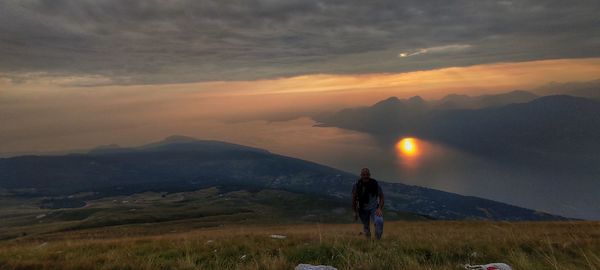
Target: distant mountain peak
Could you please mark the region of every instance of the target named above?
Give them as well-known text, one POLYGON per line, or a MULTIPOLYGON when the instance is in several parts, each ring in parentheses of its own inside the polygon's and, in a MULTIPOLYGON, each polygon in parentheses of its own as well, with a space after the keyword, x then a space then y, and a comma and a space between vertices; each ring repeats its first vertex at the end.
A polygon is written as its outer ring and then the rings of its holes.
POLYGON ((467 98, 471 96, 465 94, 461 94, 451 93, 453 94, 449 94, 443 97, 442 100, 446 99, 457 98, 467 98))
POLYGON ((123 148, 120 145, 116 144, 109 144, 107 145, 103 145, 95 147, 93 150, 105 150, 118 149, 123 148))
POLYGON ((531 92, 524 90, 515 90, 507 92, 496 94, 484 95, 480 97, 485 98, 491 97, 495 98, 512 97, 531 98, 535 98, 539 97, 535 94, 531 92))
POLYGON ((270 153, 266 150, 237 144, 214 140, 203 140, 181 135, 174 135, 166 137, 162 140, 139 146, 131 147, 121 147, 117 145, 110 145, 97 147, 88 152, 90 154, 113 154, 137 152, 145 152, 150 151, 154 152, 158 151, 179 152, 210 152, 241 151, 266 153, 270 153))
POLYGON ((396 109, 405 106, 410 106, 410 108, 421 108, 428 103, 423 98, 417 95, 418 96, 413 96, 407 99, 400 99, 394 96, 388 98, 380 101, 373 105, 371 108, 388 109, 396 109))
POLYGON ((529 91, 523 90, 516 89, 518 90, 514 90, 506 93, 509 94, 524 94, 536 96, 535 94, 529 91))
POLYGON ((400 104, 402 101, 397 97, 393 96, 383 100, 382 100, 373 105, 376 106, 389 105, 396 104, 400 104))
POLYGON ((600 105, 598 101, 591 99, 587 98, 568 95, 551 95, 547 96, 544 96, 536 99, 531 102, 533 104, 554 104, 564 106, 574 105, 581 104, 600 105))
POLYGON ((535 93, 543 95, 558 95, 562 94, 598 99, 600 98, 600 79, 590 81, 570 82, 563 83, 557 82, 552 82, 539 87, 533 90, 535 93))
POLYGON ((179 135, 172 135, 163 139, 161 142, 166 143, 184 143, 195 142, 200 141, 197 139, 189 136, 179 135))
POLYGON ((110 144, 106 145, 103 145, 95 147, 88 151, 88 153, 93 154, 109 153, 125 151, 126 149, 117 144, 110 144))
POLYGON ((420 104, 425 103, 425 100, 421 97, 417 95, 417 96, 410 97, 407 101, 411 103, 418 103, 420 104))
POLYGON ((172 135, 167 137, 162 140, 144 145, 138 148, 147 149, 168 146, 170 145, 189 144, 201 142, 202 141, 192 137, 181 135, 172 135))

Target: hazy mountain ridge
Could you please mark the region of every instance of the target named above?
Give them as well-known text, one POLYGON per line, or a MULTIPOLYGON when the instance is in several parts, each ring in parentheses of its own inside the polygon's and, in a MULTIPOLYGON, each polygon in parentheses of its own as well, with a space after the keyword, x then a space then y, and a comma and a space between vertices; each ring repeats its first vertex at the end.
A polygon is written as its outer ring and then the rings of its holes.
POLYGON ((422 124, 427 122, 433 112, 444 112, 452 110, 469 109, 477 109, 502 106, 517 103, 527 103, 539 97, 531 92, 520 90, 516 90, 511 92, 496 94, 492 94, 477 96, 450 94, 438 100, 425 100, 419 96, 415 96, 407 99, 400 99, 396 97, 391 97, 376 103, 371 106, 348 108, 329 114, 322 114, 312 118, 318 122, 317 126, 333 126, 382 135, 392 133, 416 133, 423 129, 422 124))
MULTIPOLYGON (((220 142, 221 152, 214 148, 204 151, 194 148, 184 149, 183 145, 189 144, 196 145, 204 141, 194 141, 183 143, 166 143, 147 152, 145 146, 132 150, 107 153, 78 154, 63 156, 29 156, 0 159, 0 185, 10 196, 41 196, 61 198, 80 192, 88 192, 92 194, 75 200, 87 200, 105 197, 138 193, 146 191, 177 192, 196 190, 215 186, 231 190, 251 190, 276 189, 334 198, 343 202, 348 202, 352 185, 358 178, 354 175, 314 163, 261 151, 257 151, 253 148, 239 149, 239 146, 220 142)), ((489 219, 512 220, 553 220, 562 218, 518 207, 479 198, 465 196, 424 188, 395 183, 382 183, 387 195, 388 209, 403 212, 409 212, 441 219, 489 219)))
POLYGON ((96 147, 88 152, 90 154, 107 154, 127 152, 138 151, 138 152, 143 151, 147 152, 156 151, 162 151, 166 150, 171 151, 191 151, 212 152, 235 151, 252 151, 269 153, 265 150, 237 144, 229 143, 213 140, 200 140, 190 137, 179 135, 172 135, 160 141, 137 147, 128 147, 124 148, 114 144, 96 147))
POLYGON ((596 99, 600 99, 600 79, 595 80, 579 82, 556 83, 552 83, 541 86, 533 90, 536 93, 543 95, 570 95, 574 96, 591 98, 596 99))
POLYGON ((521 90, 516 90, 511 92, 496 94, 490 94, 478 96, 473 96, 452 94, 448 95, 437 101, 432 101, 436 104, 435 109, 474 109, 497 106, 501 106, 516 103, 523 103, 531 101, 539 96, 527 91, 521 90))
POLYGON ((600 102, 584 98, 561 95, 538 98, 530 102, 475 110, 462 110, 436 111, 432 112, 428 119, 428 125, 420 130, 419 135, 437 140, 482 154, 497 154, 503 152, 531 149, 544 154, 552 153, 575 154, 596 153, 600 148, 600 143, 597 139, 600 135, 600 102))
POLYGON ((474 98, 466 96, 452 95, 435 102, 412 104, 408 101, 392 97, 368 107, 350 108, 316 119, 321 126, 332 126, 370 133, 384 139, 394 140, 401 136, 414 135, 443 142, 460 148, 485 154, 487 149, 500 147, 505 150, 512 148, 533 149, 541 152, 594 153, 600 149, 600 145, 597 139, 600 135, 600 102, 590 99, 561 95, 538 97, 526 91, 516 91, 505 94, 487 95, 474 98), (458 108, 446 109, 450 100, 463 107, 475 106, 466 104, 473 100, 485 100, 485 104, 490 105, 482 108, 458 108))

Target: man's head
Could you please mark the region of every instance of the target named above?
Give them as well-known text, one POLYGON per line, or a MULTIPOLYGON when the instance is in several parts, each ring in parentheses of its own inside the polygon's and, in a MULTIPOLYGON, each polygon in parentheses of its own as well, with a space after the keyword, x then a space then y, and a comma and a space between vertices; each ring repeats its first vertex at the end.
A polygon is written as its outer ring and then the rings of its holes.
POLYGON ((363 168, 361 169, 361 173, 360 175, 362 180, 366 180, 370 179, 370 170, 367 168, 363 168))

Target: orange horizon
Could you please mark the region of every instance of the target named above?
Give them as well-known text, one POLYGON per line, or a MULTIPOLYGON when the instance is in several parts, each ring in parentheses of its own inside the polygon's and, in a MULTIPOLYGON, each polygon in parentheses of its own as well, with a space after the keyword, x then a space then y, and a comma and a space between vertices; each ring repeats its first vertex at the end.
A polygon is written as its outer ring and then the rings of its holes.
MULTIPOLYGON (((325 111, 334 111, 345 107, 366 106, 391 96, 406 97, 418 94, 427 99, 437 98, 450 93, 475 95, 501 92, 518 89, 530 89, 552 82, 575 82, 596 80, 600 78, 600 58, 582 59, 565 59, 479 65, 410 72, 349 75, 308 75, 286 78, 253 81, 211 82, 160 85, 98 86, 93 87, 65 86, 62 79, 38 77, 28 81, 16 84, 7 79, 0 79, 0 115, 13 115, 3 120, 5 137, 12 139, 2 144, 6 151, 21 151, 34 142, 41 147, 55 149, 78 140, 77 145, 87 145, 90 137, 108 132, 118 141, 129 136, 150 138, 150 134, 182 134, 199 123, 211 123, 224 129, 214 134, 227 132, 225 128, 216 122, 267 120, 272 116, 291 115, 307 115, 325 111)), ((80 81, 86 79, 69 77, 67 81, 80 81)))

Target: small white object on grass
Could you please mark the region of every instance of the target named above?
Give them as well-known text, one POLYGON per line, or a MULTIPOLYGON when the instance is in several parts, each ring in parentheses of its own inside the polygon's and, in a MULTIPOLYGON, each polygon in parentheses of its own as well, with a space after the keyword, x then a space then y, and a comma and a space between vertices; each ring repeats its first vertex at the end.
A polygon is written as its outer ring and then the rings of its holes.
POLYGON ((337 270, 337 268, 331 266, 319 265, 301 264, 300 264, 295 267, 295 270, 337 270))
POLYGON ((512 270, 512 269, 508 264, 504 263, 489 263, 491 264, 479 265, 468 265, 470 264, 465 265, 465 269, 474 270, 512 270))
POLYGON ((273 235, 270 235, 271 238, 276 239, 285 239, 288 237, 284 235, 271 234, 273 235))

